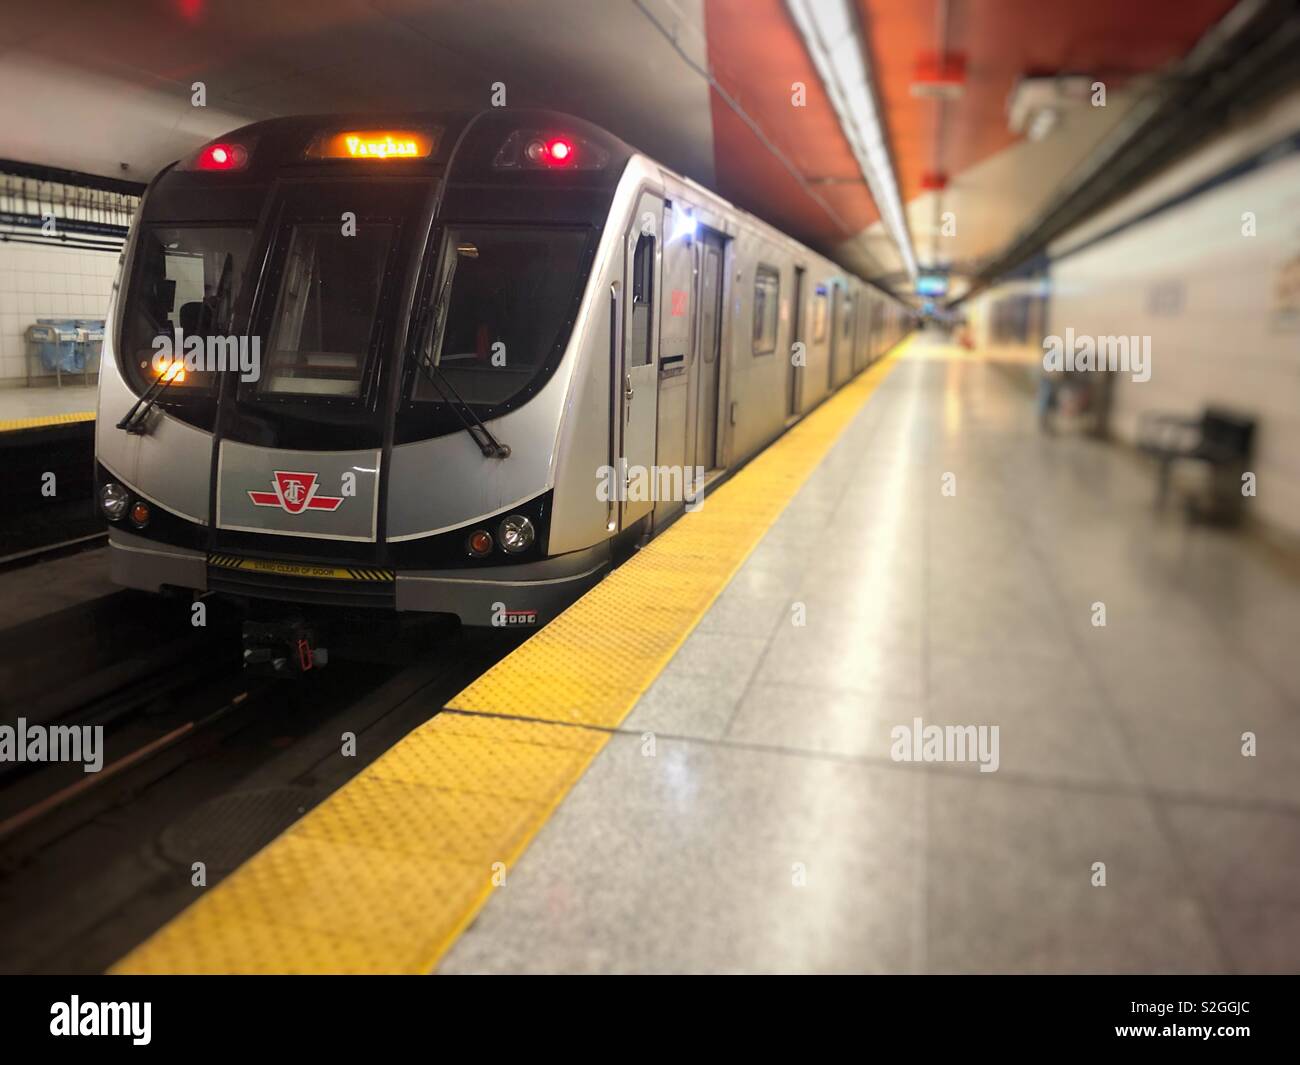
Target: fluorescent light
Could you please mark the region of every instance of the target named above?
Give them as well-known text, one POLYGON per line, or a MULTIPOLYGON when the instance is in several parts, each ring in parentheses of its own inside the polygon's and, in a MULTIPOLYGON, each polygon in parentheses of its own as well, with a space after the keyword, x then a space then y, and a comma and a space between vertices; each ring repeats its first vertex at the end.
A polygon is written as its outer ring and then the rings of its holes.
POLYGON ((850 0, 786 0, 787 6, 808 50, 884 223, 898 248, 911 280, 916 280, 918 268, 899 190, 886 145, 879 104, 872 91, 864 44, 860 37, 850 0))
POLYGON ((1030 120, 1026 135, 1030 141, 1039 141, 1044 139, 1057 125, 1060 115, 1058 110, 1049 107, 1038 110, 1030 120))

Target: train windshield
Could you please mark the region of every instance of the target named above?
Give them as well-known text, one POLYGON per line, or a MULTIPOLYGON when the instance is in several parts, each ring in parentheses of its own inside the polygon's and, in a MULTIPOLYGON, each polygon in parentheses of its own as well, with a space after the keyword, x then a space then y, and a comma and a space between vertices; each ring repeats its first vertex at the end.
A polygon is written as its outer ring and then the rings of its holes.
POLYGON ((138 237, 135 279, 128 289, 123 332, 125 350, 122 364, 137 392, 144 390, 159 374, 170 373, 172 395, 213 390, 217 375, 199 369, 186 372, 171 369, 168 352, 180 355, 185 336, 219 336, 229 331, 232 311, 240 291, 253 238, 253 226, 146 226, 138 237))
MULTIPOLYGON (((575 228, 452 226, 447 231, 439 283, 442 299, 422 355, 467 403, 494 409, 515 400, 554 366, 571 320, 589 231, 575 228)), ((412 398, 418 402, 442 402, 437 385, 425 375, 415 377, 412 398)))
POLYGON ((353 235, 344 235, 337 224, 295 224, 290 239, 285 268, 269 332, 266 366, 259 389, 262 394, 359 397, 368 360, 373 349, 386 264, 396 232, 395 225, 367 224, 353 235))

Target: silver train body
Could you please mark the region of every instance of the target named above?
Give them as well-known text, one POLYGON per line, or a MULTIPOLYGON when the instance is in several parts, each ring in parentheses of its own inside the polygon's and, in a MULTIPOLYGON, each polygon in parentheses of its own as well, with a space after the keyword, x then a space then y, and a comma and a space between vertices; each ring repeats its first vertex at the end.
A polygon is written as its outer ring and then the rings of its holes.
POLYGON ((99 500, 109 518, 112 579, 126 587, 214 592, 264 602, 455 614, 468 625, 540 625, 607 572, 620 554, 683 515, 699 469, 707 479, 744 462, 898 341, 912 321, 908 308, 785 235, 585 122, 551 112, 490 112, 274 119, 233 132, 158 176, 145 194, 116 289, 101 373, 96 443, 99 500))

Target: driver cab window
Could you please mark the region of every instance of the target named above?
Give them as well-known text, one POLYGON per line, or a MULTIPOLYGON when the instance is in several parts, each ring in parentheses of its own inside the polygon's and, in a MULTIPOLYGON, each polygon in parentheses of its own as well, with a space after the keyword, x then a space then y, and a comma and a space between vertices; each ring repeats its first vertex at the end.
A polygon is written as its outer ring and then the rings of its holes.
POLYGON ((425 368, 415 374, 411 395, 416 402, 441 402, 453 392, 467 403, 486 408, 499 407, 524 395, 554 365, 571 326, 575 291, 582 282, 581 266, 588 239, 587 230, 570 228, 454 226, 446 232, 436 291, 429 292, 430 324, 418 356, 425 368))
MULTIPOLYGON (((161 338, 169 338, 176 352, 186 336, 214 336, 227 332, 252 242, 252 228, 247 226, 203 227, 144 227, 137 243, 135 279, 127 290, 123 350, 124 369, 137 392, 149 386, 162 371, 152 362, 161 338)), ((203 370, 173 373, 169 387, 170 395, 213 390, 216 375, 203 370)))
POLYGON ((267 342, 266 367, 260 387, 262 393, 310 395, 355 399, 359 397, 366 367, 372 350, 387 261, 396 227, 385 224, 363 225, 354 236, 344 236, 335 224, 299 224, 293 228, 267 342))

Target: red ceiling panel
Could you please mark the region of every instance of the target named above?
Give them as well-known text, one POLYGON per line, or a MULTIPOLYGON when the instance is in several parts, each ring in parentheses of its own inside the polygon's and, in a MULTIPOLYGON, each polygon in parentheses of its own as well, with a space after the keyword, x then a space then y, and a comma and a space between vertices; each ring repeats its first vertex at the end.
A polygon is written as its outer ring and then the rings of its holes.
POLYGON ((922 177, 928 170, 957 174, 1017 140, 1007 126, 1007 100, 1018 79, 1025 74, 1084 73, 1117 87, 1136 74, 1148 73, 1184 56, 1197 39, 1233 5, 1233 0, 1055 0, 857 0, 866 29, 878 91, 884 102, 890 139, 905 201, 922 192, 922 177), (939 30, 946 13, 946 49, 966 57, 966 84, 960 98, 942 105, 945 112, 941 135, 938 124, 940 102, 911 93, 918 60, 943 48, 939 30))
POLYGON ((790 160, 830 209, 813 199, 755 133, 715 91, 711 100, 717 185, 722 194, 813 243, 828 247, 858 233, 878 217, 851 151, 800 38, 781 0, 707 0, 705 8, 709 63, 715 80, 758 124, 774 145, 790 160), (806 87, 806 105, 794 106, 792 87, 799 82, 806 87))
MULTIPOLYGON (((1233 4, 1231 0, 857 0, 904 201, 921 194, 926 174, 954 176, 1017 140, 1007 127, 1007 99, 1018 79, 1025 74, 1086 73, 1114 86, 1180 58, 1233 4), (945 48, 965 58, 965 85, 959 98, 945 103, 941 128, 939 101, 912 95, 918 62, 938 59, 945 48), (940 41, 941 21, 947 28, 945 42, 940 41)), ((717 181, 722 193, 814 244, 825 248, 854 235, 879 216, 783 0, 705 0, 708 55, 714 77, 793 163, 831 210, 821 205, 786 170, 749 126, 714 92, 712 100, 717 181), (790 88, 795 81, 807 84, 807 106, 793 107, 790 88)))

